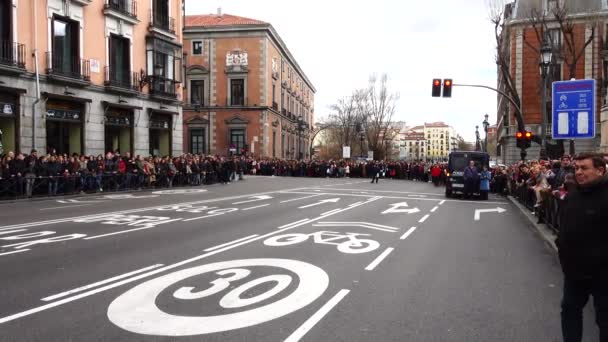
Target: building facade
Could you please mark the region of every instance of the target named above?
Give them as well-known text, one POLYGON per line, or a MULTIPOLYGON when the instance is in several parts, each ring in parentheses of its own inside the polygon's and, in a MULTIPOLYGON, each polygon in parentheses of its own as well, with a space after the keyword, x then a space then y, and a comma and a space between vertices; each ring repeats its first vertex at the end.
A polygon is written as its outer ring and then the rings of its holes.
POLYGON ((426 160, 426 147, 425 149, 426 142, 425 137, 423 132, 417 132, 413 128, 412 130, 407 131, 402 134, 402 147, 405 160, 413 161, 426 160))
POLYGON ((186 52, 186 82, 183 138, 184 150, 194 153, 240 154, 245 153, 257 156, 283 158, 309 158, 311 153, 311 137, 314 121, 314 95, 316 90, 271 24, 257 20, 219 13, 215 14, 187 16, 184 34, 184 48, 186 52))
POLYGON ((130 152, 135 155, 177 155, 182 153, 182 117, 181 100, 183 3, 179 0, 0 0, 0 127, 4 151, 28 151, 33 148, 49 152, 95 155, 110 151, 130 152))
MULTIPOLYGON (((553 154, 569 153, 569 141, 563 142, 551 139, 552 115, 551 82, 572 79, 596 79, 596 135, 595 139, 577 140, 574 144, 575 152, 597 151, 603 148, 608 150, 608 126, 605 103, 608 60, 608 46, 606 42, 608 19, 608 2, 600 0, 518 0, 507 5, 504 12, 504 27, 500 38, 505 49, 497 52, 506 57, 510 75, 520 99, 525 128, 541 138, 542 106, 546 107, 546 131, 548 150, 554 150, 553 154), (546 102, 542 105, 541 90, 542 80, 539 68, 540 56, 540 48, 543 42, 538 39, 537 32, 544 36, 553 53, 553 62, 548 74, 548 82, 546 102), (565 22, 571 24, 572 33, 564 33, 552 11, 557 6, 564 8, 567 14, 565 22), (534 11, 544 16, 545 30, 538 30, 540 20, 530 16, 534 11), (574 69, 570 67, 574 54, 581 55, 574 69), (537 30, 532 26, 536 22, 537 30), (575 49, 568 48, 569 44, 575 49)), ((513 107, 505 97, 499 96, 497 112, 497 148, 500 158, 507 163, 512 163, 520 159, 520 150, 516 148, 515 134, 518 130, 513 107)), ((537 158, 540 154, 540 146, 534 142, 526 154, 531 158, 537 158)), ((504 91, 508 90, 499 69, 498 88, 504 91)))
POLYGON ((444 122, 436 122, 432 123, 424 123, 424 135, 427 141, 427 159, 434 161, 447 161, 450 152, 455 149, 454 143, 456 136, 454 129, 444 122))

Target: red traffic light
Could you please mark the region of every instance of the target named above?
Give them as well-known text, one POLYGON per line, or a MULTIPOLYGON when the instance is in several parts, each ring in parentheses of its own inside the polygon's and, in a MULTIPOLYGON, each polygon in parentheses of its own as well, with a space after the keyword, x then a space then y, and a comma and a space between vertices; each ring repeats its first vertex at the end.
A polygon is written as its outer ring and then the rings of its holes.
POLYGON ((525 133, 526 138, 529 139, 532 137, 532 133, 528 131, 525 133))
POLYGON ((452 83, 451 80, 447 79, 444 81, 444 85, 449 87, 449 85, 450 87, 452 83))
POLYGON ((438 79, 435 79, 434 82, 434 86, 439 86, 441 83, 442 82, 438 79))
POLYGON ((523 133, 521 132, 517 132, 516 134, 516 138, 519 139, 521 139, 523 137, 523 133))

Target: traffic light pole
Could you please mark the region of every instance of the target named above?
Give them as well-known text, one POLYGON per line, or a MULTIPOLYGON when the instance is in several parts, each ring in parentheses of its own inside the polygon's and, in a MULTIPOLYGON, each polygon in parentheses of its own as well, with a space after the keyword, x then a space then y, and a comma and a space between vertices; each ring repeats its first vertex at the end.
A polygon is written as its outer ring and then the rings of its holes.
MULTIPOLYGON (((483 85, 465 84, 452 84, 452 86, 457 87, 465 87, 482 88, 486 89, 491 90, 499 94, 508 100, 515 108, 515 116, 517 123, 518 131, 522 132, 525 131, 525 125, 523 119, 523 113, 519 104, 511 97, 505 92, 495 88, 483 85)), ((527 154, 526 149, 522 148, 520 155, 522 161, 526 159, 527 154)))

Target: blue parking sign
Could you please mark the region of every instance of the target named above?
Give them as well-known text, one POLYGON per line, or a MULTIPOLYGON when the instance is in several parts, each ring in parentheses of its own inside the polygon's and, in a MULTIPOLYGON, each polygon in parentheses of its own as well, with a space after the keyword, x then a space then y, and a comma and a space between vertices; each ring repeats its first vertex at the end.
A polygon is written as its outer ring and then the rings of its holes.
POLYGON ((595 113, 596 109, 595 92, 596 83, 594 79, 586 80, 563 81, 553 82, 552 87, 552 135, 553 139, 591 139, 595 137, 595 113))

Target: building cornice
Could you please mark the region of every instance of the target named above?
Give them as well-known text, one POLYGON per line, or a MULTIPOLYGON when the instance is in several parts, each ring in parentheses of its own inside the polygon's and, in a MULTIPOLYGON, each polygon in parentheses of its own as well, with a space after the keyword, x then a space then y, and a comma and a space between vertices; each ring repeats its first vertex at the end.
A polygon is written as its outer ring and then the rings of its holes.
POLYGON ((287 47, 285 43, 271 24, 253 24, 251 25, 238 25, 216 26, 204 26, 200 27, 194 26, 186 26, 183 31, 184 39, 209 38, 222 38, 228 35, 232 36, 236 33, 261 33, 271 39, 278 47, 281 52, 294 67, 299 75, 306 83, 311 90, 316 94, 316 89, 312 83, 305 74, 287 47), (203 37, 199 36, 201 34, 205 35, 203 37))

